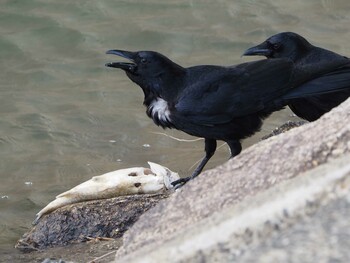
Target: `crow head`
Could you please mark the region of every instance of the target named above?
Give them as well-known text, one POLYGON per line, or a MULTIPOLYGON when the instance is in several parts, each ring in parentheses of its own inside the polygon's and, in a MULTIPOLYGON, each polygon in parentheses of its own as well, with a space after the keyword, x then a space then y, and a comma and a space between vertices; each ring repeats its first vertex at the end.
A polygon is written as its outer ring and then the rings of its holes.
POLYGON ((170 77, 175 78, 178 72, 182 71, 182 67, 181 67, 163 55, 159 53, 152 51, 141 51, 135 52, 119 50, 110 50, 105 53, 109 54, 113 54, 127 59, 131 62, 111 62, 106 64, 107 67, 119 68, 125 71, 128 77, 134 82, 144 89, 157 89, 162 83, 166 79, 170 77))
POLYGON ((284 32, 272 36, 259 45, 250 48, 246 50, 243 54, 245 56, 251 56, 255 55, 264 56, 268 58, 287 58, 291 59, 295 61, 301 56, 305 54, 312 46, 306 39, 299 35, 295 33, 291 32, 284 32))

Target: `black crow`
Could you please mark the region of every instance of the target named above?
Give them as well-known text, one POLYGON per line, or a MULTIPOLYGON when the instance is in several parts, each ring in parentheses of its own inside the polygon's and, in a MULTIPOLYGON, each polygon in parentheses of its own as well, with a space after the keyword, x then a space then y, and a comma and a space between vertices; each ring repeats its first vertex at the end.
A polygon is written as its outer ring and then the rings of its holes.
POLYGON ((296 72, 313 75, 312 80, 299 87, 285 97, 291 110, 298 116, 309 121, 314 121, 347 99, 350 95, 350 59, 346 57, 325 49, 314 46, 301 36, 292 32, 284 32, 272 36, 259 45, 247 49, 243 55, 249 56, 254 55, 260 55, 265 56, 269 59, 284 58, 288 58, 295 62, 296 72))
POLYGON ((117 50, 111 50, 106 53, 113 54, 128 59, 130 62, 115 62, 107 63, 106 66, 124 70, 129 78, 143 89, 147 115, 152 118, 155 124, 164 128, 174 128, 195 136, 205 138, 205 156, 190 177, 181 179, 173 183, 181 185, 198 175, 215 152, 218 139, 227 142, 231 152, 231 157, 238 155, 242 149, 240 140, 252 135, 260 129, 263 120, 273 112, 281 109, 285 106, 280 98, 308 79, 309 75, 295 74, 294 63, 289 59, 262 60, 228 67, 209 65, 204 65, 185 68, 175 63, 163 55, 153 51, 142 51, 136 52, 117 50))

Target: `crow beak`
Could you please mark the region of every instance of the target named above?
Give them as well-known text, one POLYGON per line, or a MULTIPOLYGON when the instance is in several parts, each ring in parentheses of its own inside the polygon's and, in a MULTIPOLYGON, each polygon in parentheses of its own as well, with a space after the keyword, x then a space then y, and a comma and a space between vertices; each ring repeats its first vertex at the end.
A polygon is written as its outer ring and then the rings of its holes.
POLYGON ((270 57, 272 55, 272 51, 268 48, 266 43, 264 41, 263 43, 256 46, 250 48, 246 50, 243 54, 243 56, 252 56, 256 55, 259 56, 263 56, 270 57))
POLYGON ((110 50, 105 53, 107 54, 111 54, 119 56, 127 59, 131 61, 133 63, 125 62, 110 62, 105 64, 105 66, 109 67, 118 68, 125 70, 125 71, 133 73, 137 69, 137 65, 134 61, 134 60, 136 56, 136 52, 125 51, 121 50, 110 50))

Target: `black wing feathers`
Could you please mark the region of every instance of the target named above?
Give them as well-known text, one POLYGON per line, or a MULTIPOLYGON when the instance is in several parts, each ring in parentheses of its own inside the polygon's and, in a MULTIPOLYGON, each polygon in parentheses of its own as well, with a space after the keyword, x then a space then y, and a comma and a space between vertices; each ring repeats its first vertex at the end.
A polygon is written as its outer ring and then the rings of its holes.
MULTIPOLYGON (((294 89, 283 97, 284 99, 289 100, 287 99, 306 98, 312 96, 325 94, 332 93, 339 91, 350 90, 350 65, 337 69, 332 72, 316 78, 301 85, 294 89)), ((331 97, 332 95, 328 95, 331 97)))
POLYGON ((182 92, 175 106, 176 112, 190 121, 199 125, 212 125, 230 122, 234 118, 256 113, 263 110, 274 107, 273 101, 287 91, 292 88, 291 82, 293 77, 294 63, 287 59, 276 59, 274 60, 262 60, 257 62, 241 64, 235 67, 222 68, 222 70, 210 76, 206 76, 206 81, 198 81, 182 92))

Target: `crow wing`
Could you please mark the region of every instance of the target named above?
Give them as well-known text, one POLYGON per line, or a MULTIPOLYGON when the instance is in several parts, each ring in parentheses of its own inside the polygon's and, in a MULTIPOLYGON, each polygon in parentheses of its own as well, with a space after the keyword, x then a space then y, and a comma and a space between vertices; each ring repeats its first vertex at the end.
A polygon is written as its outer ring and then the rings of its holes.
POLYGON ((286 100, 300 98, 307 98, 311 96, 326 94, 328 93, 330 97, 328 98, 331 100, 331 93, 342 91, 346 93, 346 89, 350 92, 350 62, 349 65, 335 69, 333 71, 308 81, 289 92, 282 98, 286 100))
MULTIPOLYGON (((232 119, 242 117, 262 111, 272 111, 276 110, 275 99, 283 95, 293 88, 294 79, 294 63, 288 59, 276 59, 272 60, 263 60, 242 64, 232 67, 224 67, 220 70, 213 70, 213 74, 208 73, 205 69, 201 70, 207 72, 200 81, 196 81, 181 93, 176 104, 174 113, 198 125, 206 125, 210 126, 230 122, 232 119)), ((196 67, 197 71, 202 69, 196 67)))

